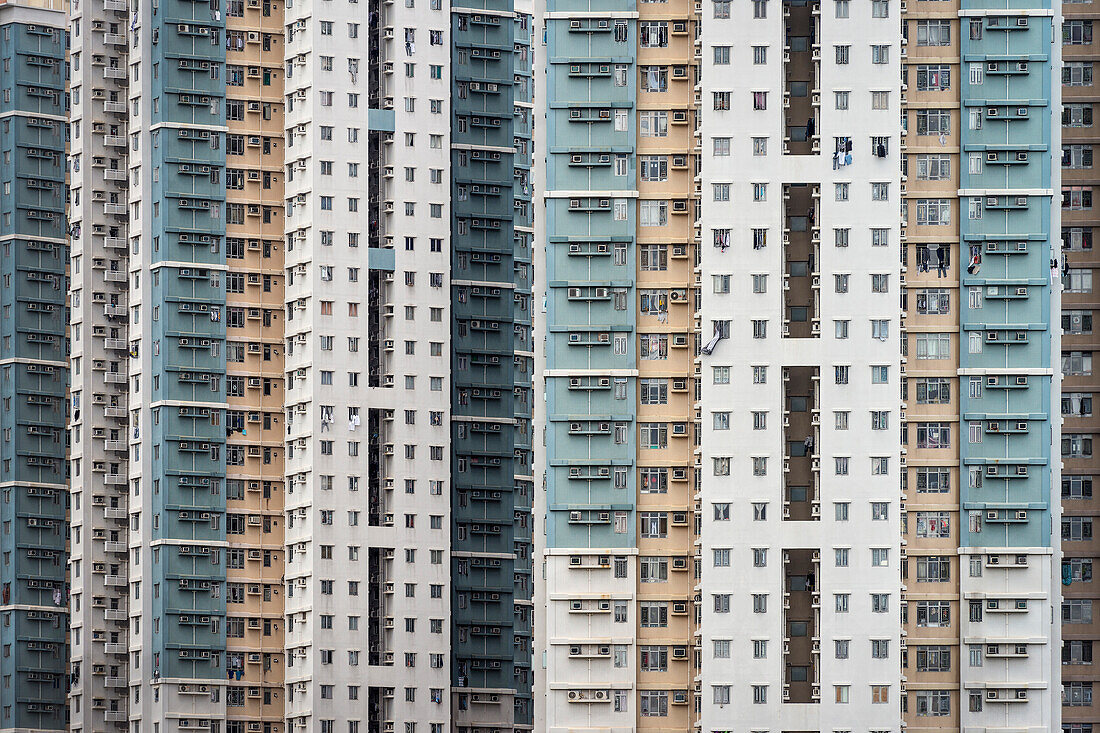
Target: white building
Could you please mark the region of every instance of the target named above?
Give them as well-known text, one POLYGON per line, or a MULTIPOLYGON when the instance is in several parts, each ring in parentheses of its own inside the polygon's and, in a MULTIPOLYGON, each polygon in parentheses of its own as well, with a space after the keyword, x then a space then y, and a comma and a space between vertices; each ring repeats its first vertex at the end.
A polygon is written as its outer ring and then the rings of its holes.
POLYGON ((721 335, 712 352, 702 354, 702 506, 702 715, 702 730, 898 730, 901 688, 899 494, 899 196, 898 117, 900 108, 897 3, 709 2, 702 34, 702 336, 721 335))

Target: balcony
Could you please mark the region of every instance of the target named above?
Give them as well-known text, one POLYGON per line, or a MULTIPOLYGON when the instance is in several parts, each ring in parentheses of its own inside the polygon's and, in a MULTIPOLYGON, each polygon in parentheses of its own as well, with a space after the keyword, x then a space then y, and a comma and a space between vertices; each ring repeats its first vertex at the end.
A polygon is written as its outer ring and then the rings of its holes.
POLYGON ((121 677, 107 677, 105 680, 105 687, 111 688, 126 687, 127 683, 126 679, 121 677))
POLYGON ((128 212, 128 208, 126 204, 110 203, 104 203, 104 213, 110 215, 126 215, 128 212))
POLYGON ((104 485, 118 485, 125 486, 127 483, 127 478, 125 474, 107 474, 104 478, 104 485))
POLYGON ((105 551, 109 553, 124 554, 128 553, 128 547, 126 543, 114 541, 106 541, 104 544, 105 551))
POLYGON ((105 374, 104 379, 105 383, 126 384, 128 380, 127 374, 115 373, 110 372, 105 374))
POLYGON ((110 147, 120 147, 125 148, 127 144, 125 136, 117 135, 104 135, 103 140, 103 145, 110 147))
POLYGON ((127 47, 127 39, 125 35, 121 34, 104 33, 104 44, 127 47))
POLYGON ((127 72, 125 68, 111 67, 107 67, 103 69, 103 74, 106 79, 127 79, 127 72))
MULTIPOLYGON (((113 519, 128 520, 128 512, 126 508, 120 507, 104 507, 104 515, 106 518, 113 519)), ((125 578, 122 579, 125 583, 125 578)))
POLYGON ((128 351, 128 344, 126 340, 114 338, 107 338, 104 342, 104 348, 111 350, 115 350, 128 351))
POLYGON ((128 7, 127 0, 104 0, 104 10, 107 11, 128 12, 128 7))
MULTIPOLYGON (((106 237, 104 240, 104 246, 111 249, 127 250, 127 246, 125 238, 117 237, 106 237)), ((122 212, 124 215, 126 207, 125 204, 105 204, 105 208, 114 206, 123 208, 122 212)), ((107 213, 111 213, 109 210, 107 213)))
MULTIPOLYGON (((106 575, 103 583, 107 586, 122 587, 126 587, 128 583, 128 579, 126 575, 106 575)), ((118 645, 123 647, 123 653, 125 653, 125 645, 118 645)), ((107 653, 111 653, 109 649, 107 653)))
POLYGON ((125 283, 128 279, 127 273, 116 271, 108 271, 104 273, 104 280, 110 282, 120 282, 125 283))
POLYGON ((107 643, 105 646, 105 653, 110 654, 123 655, 127 655, 128 653, 127 645, 122 643, 107 643))
POLYGON ((127 317, 128 315, 127 307, 123 305, 111 304, 104 305, 104 314, 109 317, 127 317))
POLYGON ((124 453, 128 453, 128 446, 125 441, 117 440, 107 440, 104 444, 105 450, 124 453))
POLYGON ((126 181, 128 177, 126 170, 112 169, 106 169, 103 173, 104 180, 117 180, 126 181))
POLYGON ((123 622, 128 621, 128 611, 121 609, 105 609, 104 616, 106 620, 123 622))
POLYGON ((126 103, 114 101, 104 101, 103 106, 104 111, 108 113, 113 113, 126 114, 127 110, 126 103))
POLYGON ((128 722, 128 713, 124 711, 107 711, 104 715, 106 721, 111 722, 128 722))

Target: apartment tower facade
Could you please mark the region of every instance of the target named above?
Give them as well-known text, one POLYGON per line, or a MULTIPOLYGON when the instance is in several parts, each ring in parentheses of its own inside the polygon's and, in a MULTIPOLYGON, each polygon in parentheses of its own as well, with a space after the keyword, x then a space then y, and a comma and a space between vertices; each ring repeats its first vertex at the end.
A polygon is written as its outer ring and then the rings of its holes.
POLYGON ((1062 550, 1062 730, 1074 733, 1089 733, 1098 722, 1092 691, 1099 680, 1092 663, 1097 631, 1092 612, 1096 597, 1092 569, 1098 555, 1092 530, 1096 512, 1093 490, 1096 462, 1091 443, 1096 419, 1093 410, 1096 384, 1092 373, 1095 339, 1093 325, 1095 299, 1092 282, 1098 265, 1093 248, 1096 220, 1091 198, 1097 182, 1093 160, 1092 130, 1095 109, 1092 74, 1096 53, 1092 27, 1098 16, 1093 3, 1067 3, 1062 4, 1062 169, 1061 192, 1062 275, 1061 348, 1062 384, 1061 410, 1062 420, 1061 534, 1062 550))
POLYGON ((916 2, 902 16, 908 66, 905 76, 907 209, 905 326, 908 333, 905 434, 909 470, 902 488, 909 514, 904 536, 908 561, 903 573, 909 599, 906 720, 910 726, 1013 726, 1048 729, 1059 724, 1057 606, 1058 539, 1049 532, 1059 521, 1059 505, 1050 492, 1060 483, 1059 421, 1051 412, 1060 390, 1053 357, 1060 341, 1050 313, 1058 313, 1060 290, 1052 233, 1058 231, 1059 209, 1051 203, 1060 170, 1050 151, 1058 150, 1058 129, 1052 115, 1061 98, 1051 72, 1060 65, 1053 31, 1058 8, 1026 4, 936 7, 936 3, 916 2))
POLYGON ((752 730, 828 730, 858 722, 871 730, 898 730, 900 697, 899 472, 898 237, 899 176, 897 3, 760 2, 712 3, 703 34, 703 283, 701 327, 713 348, 703 356, 702 581, 703 729, 728 729, 731 710, 752 730), (751 74, 731 75, 725 64, 753 70, 751 74))
POLYGON ((451 718, 521 727, 530 723, 530 445, 530 388, 530 167, 530 14, 506 7, 454 9, 438 1, 284 3, 274 0, 185 3, 162 0, 134 5, 107 0, 103 8, 72 7, 72 399, 72 599, 71 724, 74 729, 230 733, 443 731, 451 718), (453 214, 465 243, 452 250, 452 155, 469 165, 469 205, 453 214), (483 363, 484 377, 470 380, 477 399, 463 401, 450 376, 453 361, 472 355, 483 363), (451 462, 451 431, 464 424, 470 462, 451 462), (468 586, 451 588, 451 566, 462 559, 471 568, 468 586), (451 58, 452 22, 466 34, 470 51, 451 58), (452 87, 473 92, 467 109, 450 109, 452 87), (451 299, 479 306, 452 319, 451 299), (503 539, 486 530, 486 521, 512 527, 503 539), (456 353, 451 331, 475 334, 456 353), (482 333, 482 305, 500 332, 482 333), (453 285, 451 267, 467 268, 453 285), (452 426, 451 403, 463 405, 452 426))
POLYGON ((688 730, 698 723, 697 556, 696 286, 699 152, 696 137, 699 15, 695 4, 676 2, 547 3, 545 10, 545 106, 544 282, 545 510, 541 644, 546 730, 688 730))
POLYGON ((0 613, 4 620, 3 693, 0 697, 0 730, 64 730, 66 726, 67 637, 66 568, 67 465, 65 432, 68 374, 66 305, 67 261, 65 175, 66 135, 66 26, 63 3, 19 2, 0 5, 0 54, 3 58, 0 145, 3 151, 3 204, 0 208, 0 247, 2 251, 3 326, 0 335, 0 426, 3 450, 0 460, 0 490, 3 496, 3 571, 0 578, 0 613))
POLYGON ((719 76, 704 73, 705 102, 715 107, 703 127, 704 163, 704 234, 715 246, 705 248, 703 329, 716 339, 703 392, 710 430, 745 430, 741 441, 703 432, 704 494, 714 506, 703 512, 703 583, 704 727, 714 730, 726 703, 748 705, 749 729, 821 729, 855 718, 875 730, 895 730, 899 704, 907 727, 1049 727, 1059 720, 1050 679, 1057 679, 1054 568, 1058 544, 1048 531, 1059 512, 1049 493, 1058 480, 1058 424, 1049 413, 1059 388, 1049 357, 1059 342, 1049 318, 1059 299, 1049 234, 1060 225, 1051 197, 1058 170, 1049 157, 1059 138, 1050 118, 1059 96, 1051 86, 1052 7, 952 7, 936 2, 850 4, 755 2, 731 12, 746 36, 725 33, 722 2, 704 33, 704 54, 719 76), (738 49, 760 72, 730 87, 719 69, 738 49), (731 186, 729 210, 720 158, 745 156, 731 168, 753 172, 731 186), (754 660, 734 667, 721 661, 730 646, 754 660), (732 626, 721 619, 732 608, 754 623, 732 626), (768 451, 768 430, 776 431, 777 451, 768 451), (725 475, 744 477, 733 494, 725 475), (722 576, 741 561, 736 580, 722 576), (892 29, 901 15, 901 43, 892 29), (893 307, 900 290, 902 319, 893 307))
POLYGON ((452 228, 450 269, 452 410, 451 557, 453 724, 459 733, 470 733, 486 727, 508 731, 531 729, 533 722, 533 556, 533 390, 534 356, 532 302, 534 238, 533 229, 533 19, 529 3, 478 2, 465 6, 452 4, 451 171, 452 228))

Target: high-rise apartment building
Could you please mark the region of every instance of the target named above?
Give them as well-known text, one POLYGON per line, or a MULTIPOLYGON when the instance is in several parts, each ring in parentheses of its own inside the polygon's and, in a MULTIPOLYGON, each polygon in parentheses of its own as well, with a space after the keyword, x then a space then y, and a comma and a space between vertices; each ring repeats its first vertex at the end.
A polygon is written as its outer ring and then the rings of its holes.
POLYGON ((1070 733, 1090 733, 1098 721, 1092 690, 1100 679, 1092 662, 1098 631, 1093 619, 1093 605, 1098 597, 1093 584, 1093 564, 1099 555, 1092 529, 1097 509, 1092 490, 1099 457, 1093 454, 1092 443, 1096 425, 1094 412, 1095 382, 1091 369, 1097 340, 1093 333, 1095 299, 1091 280, 1100 264, 1093 253, 1093 239, 1097 222, 1091 197, 1098 182, 1093 169, 1093 119, 1095 110, 1092 74, 1096 56, 1092 26, 1099 16, 1094 2, 1062 4, 1062 176, 1061 201, 1062 269, 1061 354, 1062 386, 1061 407, 1062 425, 1061 530, 1062 552, 1062 729, 1070 733))
POLYGON ((733 709, 747 730, 824 730, 854 727, 886 732, 900 729, 902 644, 898 616, 902 608, 899 479, 902 468, 898 433, 901 416, 898 299, 901 275, 898 257, 900 180, 898 3, 891 2, 759 0, 748 3, 711 2, 703 29, 702 220, 702 338, 711 339, 702 357, 701 584, 702 728, 723 730, 733 709))
POLYGON ((726 705, 735 705, 750 728, 819 729, 850 726, 853 718, 873 730, 896 730, 902 720, 911 727, 1049 727, 1058 723, 1055 607, 1058 508, 1049 491, 1059 483, 1058 426, 1049 413, 1059 391, 1050 355, 1059 347, 1050 314, 1058 308, 1057 270, 1051 271, 1051 233, 1060 225, 1054 206, 1057 90, 1051 82, 1054 7, 931 3, 758 2, 740 6, 716 2, 703 34, 703 278, 702 331, 714 349, 703 349, 703 415, 702 727, 720 731, 726 705), (723 74, 729 56, 752 75, 723 74))
POLYGON ((488 728, 505 731, 530 729, 533 723, 532 662, 534 609, 532 604, 533 400, 534 344, 532 304, 533 253, 533 135, 532 16, 529 4, 487 0, 451 8, 451 219, 450 262, 451 313, 451 523, 451 684, 454 689, 452 724, 458 733, 474 733, 488 728))
POLYGON ((1072 5, 1058 45, 1059 4, 1038 0, 675 0, 584 4, 424 0, 104 0, 63 9, 28 1, 2 4, 4 185, 3 476, 9 545, 0 605, 15 653, 4 655, 0 728, 98 733, 477 733, 526 730, 893 731, 912 729, 1050 730, 1091 733, 1091 250, 1091 5, 1072 5), (1060 141, 1058 67, 1068 94, 1060 141), (1068 515, 1050 493, 1061 484, 1068 515))
POLYGON ((903 441, 907 463, 902 489, 905 506, 903 582, 907 599, 904 718, 909 727, 1054 728, 1059 720, 1058 538, 1050 530, 1059 524, 1059 421, 1051 409, 1058 404, 1058 328, 1052 319, 1059 309, 1057 180, 1059 89, 1052 70, 1059 68, 1055 5, 1032 3, 1001 5, 912 1, 902 15, 905 61, 903 85, 905 205, 903 233, 905 361, 903 441))
POLYGON ((540 227, 545 239, 544 411, 545 527, 541 603, 546 621, 538 632, 543 656, 544 729, 550 731, 613 729, 691 730, 697 721, 697 554, 696 287, 698 196, 697 85, 699 13, 693 3, 673 0, 661 3, 599 2, 584 6, 548 2, 545 14, 545 220, 540 227))
MULTIPOLYGON (((530 9, 507 2, 461 8, 436 0, 390 2, 249 0, 105 2, 102 8, 74 4, 71 14, 72 451, 72 685, 69 698, 73 730, 373 733, 485 729, 531 727, 532 278, 532 21, 530 9)), ((54 117, 34 122, 60 140, 55 165, 62 171, 65 69, 59 61, 54 117)), ((59 207, 56 259, 64 275, 64 212, 59 207)), ((66 507, 37 485, 56 514, 58 532, 66 507)), ((37 53, 33 71, 53 59, 23 43, 19 53, 37 53)), ((63 327, 52 343, 64 367, 63 327)), ((65 35, 58 29, 54 52, 63 60, 65 35)), ((63 400, 64 375, 49 371, 63 400)))
POLYGON ((0 456, 3 556, 0 578, 0 613, 4 628, 3 653, 0 663, 0 730, 65 730, 67 665, 66 546, 67 475, 65 433, 68 365, 66 295, 68 249, 65 224, 66 86, 66 21, 64 4, 49 2, 11 2, 0 5, 0 55, 4 61, 0 82, 0 132, 2 200, 0 207, 0 238, 2 282, 0 342, 0 424, 3 450, 0 456))
MULTIPOLYGON (((239 517, 226 512, 231 431, 227 427, 227 332, 240 308, 226 306, 227 155, 231 138, 226 131, 226 16, 233 7, 168 1, 144 4, 73 5, 71 15, 72 115, 71 196, 72 266, 72 465, 72 652, 71 725, 76 730, 229 729, 228 719, 244 711, 230 708, 247 690, 226 676, 234 655, 227 651, 227 630, 246 586, 227 581, 229 535, 239 517)), ((258 688, 260 674, 248 675, 258 688)))

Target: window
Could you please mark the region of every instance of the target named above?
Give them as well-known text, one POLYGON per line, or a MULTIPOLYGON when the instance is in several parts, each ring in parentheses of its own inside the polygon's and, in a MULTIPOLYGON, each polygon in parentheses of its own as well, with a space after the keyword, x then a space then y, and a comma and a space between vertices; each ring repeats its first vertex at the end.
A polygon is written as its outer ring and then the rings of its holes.
POLYGON ((640 225, 645 227, 666 226, 668 219, 668 202, 665 200, 644 200, 639 203, 640 225))
POLYGON ((922 64, 917 66, 917 91, 942 91, 949 90, 951 85, 951 67, 946 64, 922 64))
POLYGON ((933 717, 946 716, 950 714, 950 692, 946 690, 918 690, 914 692, 917 717, 933 717))
POLYGON ((946 333, 927 333, 916 335, 916 359, 945 359, 950 358, 950 335, 946 333))
POLYGON ((917 572, 917 582, 950 582, 950 562, 949 558, 941 556, 920 556, 916 558, 917 572))
POLYGON ((1080 541, 1091 540, 1093 536, 1093 517, 1075 517, 1063 517, 1061 521, 1061 536, 1064 541, 1080 541))
POLYGON ((1068 624, 1092 624, 1092 601, 1088 599, 1068 599, 1063 601, 1062 606, 1062 622, 1068 624))
POLYGON ((667 136, 668 124, 668 113, 663 111, 644 111, 639 113, 639 128, 641 137, 663 137, 667 136))
POLYGON ((946 20, 920 20, 916 22, 917 28, 917 46, 947 46, 951 45, 950 21, 946 20))
POLYGON ((1093 63, 1087 62, 1065 61, 1062 66, 1062 84, 1065 86, 1092 86, 1093 74, 1093 63))
POLYGON ((1063 285, 1065 292, 1074 293, 1091 293, 1093 289, 1092 282, 1092 270, 1089 268, 1074 268, 1070 267, 1068 273, 1063 279, 1063 285))
POLYGON ((1087 376, 1092 374, 1092 352, 1076 351, 1061 352, 1061 365, 1063 374, 1073 376, 1087 376))
POLYGON ((916 622, 918 627, 946 627, 950 625, 950 601, 918 601, 916 604, 916 622))
POLYGON ((1062 146, 1062 165, 1065 168, 1076 169, 1091 169, 1093 166, 1093 149, 1091 145, 1073 144, 1062 146))
POLYGON ((1063 434, 1061 440, 1061 453, 1063 458, 1077 459, 1078 458, 1091 458, 1093 454, 1092 445, 1094 437, 1090 434, 1080 434, 1070 433, 1068 434, 1063 434))
POLYGON ((642 671, 651 672, 664 672, 668 670, 668 647, 664 646, 657 646, 639 645, 640 663, 640 667, 642 671))
POLYGON ((933 136, 950 135, 951 111, 946 109, 917 109, 916 114, 916 134, 920 136, 928 135, 933 136))
POLYGON ((951 537, 950 524, 950 513, 943 511, 917 511, 916 516, 917 521, 916 528, 917 536, 923 538, 947 538, 951 537))
POLYGON ((950 313, 950 299, 949 290, 942 288, 932 288, 930 289, 921 289, 917 291, 916 307, 919 314, 924 315, 945 315, 950 313))
POLYGON ((1063 476, 1062 481, 1062 499, 1090 499, 1093 495, 1093 481, 1091 476, 1063 476))
POLYGON ((948 423, 928 422, 928 423, 917 423, 917 448, 923 448, 934 449, 949 448, 951 443, 950 438, 950 427, 948 423))
POLYGON ((1092 682, 1084 682, 1068 681, 1063 683, 1062 704, 1068 707, 1088 707, 1092 705, 1092 682))
POLYGON ((1071 186, 1062 188, 1062 208, 1070 210, 1088 210, 1092 208, 1092 198, 1093 191, 1092 187, 1084 186, 1071 186))
POLYGON ((889 45, 872 45, 872 64, 889 64, 889 45))
POLYGON ((950 156, 943 154, 916 154, 917 172, 917 176, 918 180, 949 180, 951 176, 950 163, 950 156))
POLYGON ((1093 109, 1091 104, 1063 104, 1062 119, 1063 126, 1072 127, 1091 127, 1093 120, 1093 109))
POLYGON ((652 690, 643 690, 638 692, 639 696, 640 712, 643 717, 666 717, 668 714, 668 691, 652 690))

